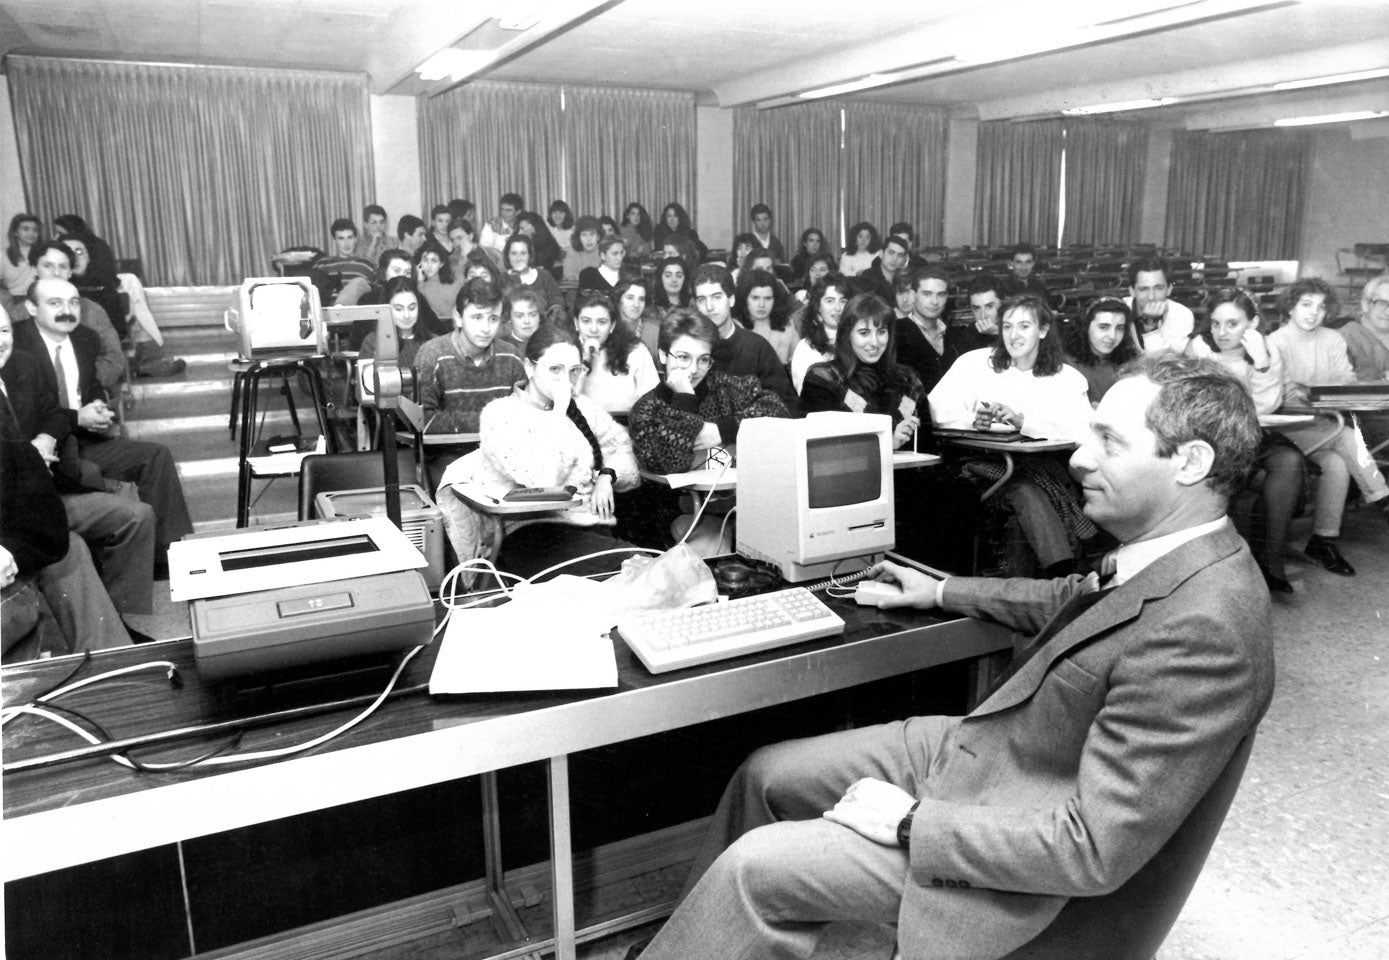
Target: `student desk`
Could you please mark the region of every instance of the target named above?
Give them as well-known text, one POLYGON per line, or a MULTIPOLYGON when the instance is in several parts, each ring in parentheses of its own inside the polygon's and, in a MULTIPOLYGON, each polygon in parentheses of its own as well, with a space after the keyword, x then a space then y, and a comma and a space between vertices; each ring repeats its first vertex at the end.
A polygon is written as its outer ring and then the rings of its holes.
POLYGON ((1040 440, 997 441, 984 438, 945 436, 938 436, 936 440, 943 445, 966 449, 986 451, 1000 454, 1004 462, 1004 475, 986 490, 980 499, 987 500, 1006 484, 1013 474, 1015 465, 1013 454, 1025 454, 1058 452, 1074 450, 1077 444, 1069 441, 1038 439, 1040 440))
MULTIPOLYGON (((644 479, 676 489, 700 492, 737 490, 737 468, 731 466, 725 469, 715 465, 682 473, 665 474, 642 470, 641 475, 644 479)), ((893 471, 934 466, 943 459, 936 455, 911 451, 893 451, 893 471)))
MULTIPOLYGON (((244 769, 222 767, 176 774, 139 774, 100 758, 5 774, 0 843, 5 881, 178 841, 539 760, 548 765, 554 935, 532 937, 511 956, 553 949, 561 960, 571 960, 584 930, 575 928, 567 755, 955 661, 1011 652, 1015 634, 995 625, 916 611, 882 611, 831 598, 828 602, 848 623, 844 635, 655 676, 647 672, 620 640, 614 640, 620 683, 614 691, 554 692, 436 701, 422 694, 387 701, 370 719, 338 739, 303 755, 244 769)), ((118 738, 224 719, 215 690, 203 684, 192 662, 191 640, 98 652, 79 677, 160 658, 174 661, 183 675, 184 688, 174 691, 158 672, 97 684, 61 701, 94 717, 118 738)), ((79 747, 75 737, 46 721, 20 716, 4 728, 5 762, 11 763, 79 747)), ((50 688, 71 669, 72 657, 5 667, 3 674, 5 702, 16 704, 50 688)), ((238 749, 251 750, 301 741, 336 726, 347 713, 250 730, 238 749)), ((428 682, 437 648, 422 650, 400 679, 399 689, 428 682)), ((219 741, 195 740, 140 754, 147 760, 197 756, 219 741)), ((975 667, 975 698, 986 688, 988 670, 975 667)))

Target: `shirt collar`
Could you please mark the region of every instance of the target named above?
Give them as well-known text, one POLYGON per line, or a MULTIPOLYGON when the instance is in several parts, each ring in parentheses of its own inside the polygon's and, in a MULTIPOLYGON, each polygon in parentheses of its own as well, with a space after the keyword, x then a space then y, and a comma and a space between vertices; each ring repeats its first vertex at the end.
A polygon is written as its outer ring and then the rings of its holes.
POLYGON ((1112 585, 1121 585, 1136 576, 1147 567, 1180 546, 1199 537, 1219 530, 1229 523, 1228 518, 1224 516, 1212 521, 1178 531, 1164 536, 1123 545, 1115 551, 1116 567, 1112 585))

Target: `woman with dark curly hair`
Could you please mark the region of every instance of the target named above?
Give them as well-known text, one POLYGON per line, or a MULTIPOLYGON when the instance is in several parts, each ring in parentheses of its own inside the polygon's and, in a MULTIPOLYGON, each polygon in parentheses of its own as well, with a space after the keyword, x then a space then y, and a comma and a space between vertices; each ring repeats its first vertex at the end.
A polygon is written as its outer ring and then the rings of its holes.
POLYGON ((788 366, 800 335, 789 323, 787 295, 784 288, 771 272, 761 269, 752 269, 744 272, 737 282, 733 311, 734 317, 747 328, 767 340, 783 366, 788 366))
POLYGON ((1065 361, 1079 371, 1086 379, 1088 386, 1087 394, 1092 404, 1097 404, 1116 380, 1118 368, 1141 354, 1132 310, 1121 300, 1107 296, 1096 301, 1087 308, 1080 323, 1069 325, 1064 334, 1065 361))
POLYGON ((835 273, 826 277, 813 288, 801 320, 801 338, 793 351, 790 363, 790 373, 794 388, 799 393, 807 371, 812 364, 833 359, 833 346, 841 316, 853 292, 850 282, 842 275, 835 273))
POLYGON ((881 248, 880 236, 875 226, 869 222, 863 221, 853 225, 848 231, 845 246, 839 262, 839 272, 848 277, 853 277, 868 269, 881 248))
POLYGON ((793 277, 798 278, 804 275, 811 259, 824 255, 832 257, 832 252, 825 236, 822 231, 817 228, 812 227, 805 230, 801 235, 797 251, 790 261, 791 273, 793 277))
POLYGON ((620 234, 626 242, 628 256, 638 260, 647 256, 653 251, 653 226, 649 213, 640 203, 632 202, 625 208, 619 230, 620 234))
POLYGON ((654 361, 646 347, 633 336, 629 327, 615 316, 612 303, 606 294, 598 292, 583 292, 576 301, 574 326, 578 335, 581 355, 588 369, 581 384, 579 392, 610 412, 628 412, 640 397, 660 382, 654 361))
POLYGON ((677 237, 684 239, 694 246, 695 257, 687 259, 693 269, 694 262, 707 256, 708 248, 700 239, 685 208, 678 203, 673 202, 666 205, 662 212, 660 221, 655 226, 653 232, 653 247, 662 249, 670 238, 677 237))

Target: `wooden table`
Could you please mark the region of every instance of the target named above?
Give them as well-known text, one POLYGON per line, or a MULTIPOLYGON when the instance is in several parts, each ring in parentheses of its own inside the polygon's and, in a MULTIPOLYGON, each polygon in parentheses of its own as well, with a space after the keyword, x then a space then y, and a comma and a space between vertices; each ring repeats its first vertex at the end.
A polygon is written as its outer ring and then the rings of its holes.
MULTIPOLYGON (((421 694, 386 702, 374 716, 345 735, 304 755, 246 769, 201 769, 175 774, 136 773, 101 758, 6 774, 0 837, 6 881, 179 841, 532 762, 547 763, 554 934, 504 954, 512 957, 552 948, 561 960, 573 960, 577 938, 570 843, 568 756, 573 753, 948 663, 1012 651, 1014 634, 998 626, 907 610, 883 611, 829 598, 848 626, 844 635, 656 676, 648 673, 621 640, 614 640, 620 686, 614 691, 482 696, 437 701, 421 694)), ((178 665, 185 687, 175 691, 157 675, 147 674, 91 686, 62 701, 98 719, 116 738, 229 719, 218 690, 203 683, 192 661, 191 641, 176 641, 96 653, 80 676, 165 658, 178 665)), ((37 718, 21 717, 5 727, 5 760, 8 765, 76 747, 74 736, 37 718)), ((72 657, 8 666, 3 671, 5 703, 21 703, 52 686, 73 667, 72 657)), ((251 730, 237 749, 252 750, 298 742, 338 725, 346 713, 251 730)), ((402 688, 426 683, 438 648, 429 646, 400 677, 402 688)), ((197 756, 215 741, 193 741, 157 752, 162 760, 197 756)), ((975 697, 986 688, 986 671, 976 670, 975 697)))

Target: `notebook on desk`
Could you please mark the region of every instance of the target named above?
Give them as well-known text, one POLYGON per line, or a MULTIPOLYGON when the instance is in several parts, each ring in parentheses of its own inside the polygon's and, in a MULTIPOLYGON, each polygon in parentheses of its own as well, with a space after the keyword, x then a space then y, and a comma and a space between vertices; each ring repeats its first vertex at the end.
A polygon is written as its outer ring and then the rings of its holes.
POLYGON ((966 439, 1005 443, 1020 442, 1034 442, 1042 438, 1028 436, 1015 429, 1003 430, 982 430, 936 427, 933 431, 934 437, 942 439, 966 439))
POLYGON ((1336 384, 1309 384, 1308 389, 1309 402, 1338 402, 1351 403, 1365 401, 1375 403, 1389 402, 1389 381, 1366 382, 1336 384))

